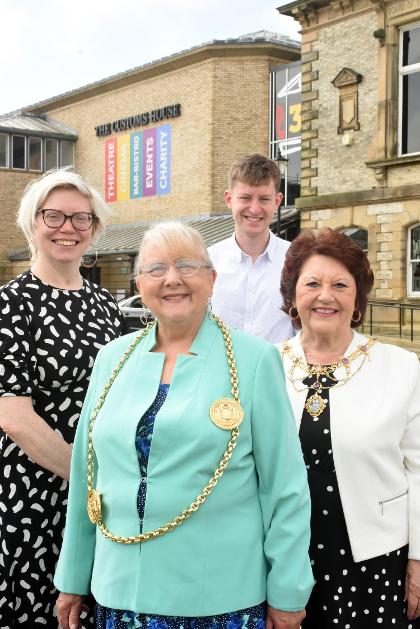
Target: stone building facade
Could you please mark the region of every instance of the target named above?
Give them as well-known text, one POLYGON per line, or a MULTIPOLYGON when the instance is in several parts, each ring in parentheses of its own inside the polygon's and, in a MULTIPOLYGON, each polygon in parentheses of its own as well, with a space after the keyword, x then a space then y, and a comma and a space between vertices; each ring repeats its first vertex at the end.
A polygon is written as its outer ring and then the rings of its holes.
POLYGON ((277 9, 283 14, 299 19, 302 30, 302 131, 301 194, 296 204, 301 212, 301 228, 319 228, 325 226, 363 235, 376 279, 372 299, 390 302, 420 303, 420 0, 299 0, 277 9))
POLYGON ((16 161, 22 168, 12 168, 15 158, 12 140, 13 134, 37 137, 43 133, 33 128, 35 122, 54 125, 55 137, 74 137, 74 169, 107 198, 113 210, 112 223, 109 233, 119 234, 118 247, 115 242, 100 254, 101 283, 113 290, 122 287, 129 293, 130 262, 133 252, 126 251, 119 227, 126 226, 126 234, 149 221, 166 218, 210 217, 227 213, 223 198, 229 166, 238 156, 252 152, 269 153, 269 118, 270 70, 300 59, 300 45, 289 38, 262 31, 235 39, 215 41, 157 61, 0 117, 0 185, 1 228, 0 245, 0 284, 28 265, 27 255, 13 253, 26 245, 15 225, 15 217, 20 196, 27 183, 39 173, 30 171, 30 162, 16 161), (146 190, 145 176, 148 157, 144 151, 152 133, 155 141, 166 132, 171 136, 159 173, 165 173, 167 190, 158 194, 159 176, 150 195, 146 190), (134 177, 133 152, 127 171, 121 157, 123 149, 128 155, 138 141, 142 143, 143 153, 138 153, 136 159, 142 160, 144 192, 137 194, 133 187, 134 177), (110 194, 111 149, 118 152, 118 179, 114 181, 118 195, 110 194), (123 188, 123 171, 130 180, 129 188, 123 188), (7 150, 3 149, 5 136, 10 136, 7 150))

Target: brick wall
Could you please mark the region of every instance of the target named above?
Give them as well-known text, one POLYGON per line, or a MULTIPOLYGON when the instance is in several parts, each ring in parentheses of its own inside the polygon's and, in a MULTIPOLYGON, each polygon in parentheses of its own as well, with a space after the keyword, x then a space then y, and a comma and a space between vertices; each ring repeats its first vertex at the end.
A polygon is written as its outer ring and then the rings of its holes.
POLYGON ((376 27, 376 15, 373 11, 369 14, 338 23, 320 31, 317 45, 318 59, 313 62, 313 69, 319 73, 317 82, 319 117, 315 126, 318 132, 318 138, 315 144, 318 150, 316 163, 318 170, 317 177, 312 180, 312 185, 317 187, 318 195, 356 190, 369 189, 377 185, 372 169, 366 168, 365 163, 369 158, 369 147, 376 142, 378 85, 377 68, 378 42, 371 36, 376 27), (353 132, 353 143, 349 146, 343 146, 342 141, 343 135, 336 133, 339 122, 339 91, 331 82, 343 67, 350 68, 363 75, 362 81, 358 86, 358 99, 360 130, 353 132))
POLYGON ((252 59, 217 60, 214 64, 214 76, 212 134, 211 144, 212 150, 212 193, 210 210, 225 210, 223 193, 227 185, 227 173, 233 161, 239 157, 248 153, 257 152, 268 155, 269 137, 269 70, 268 59, 252 59))
MULTIPOLYGON (((1 224, 0 247, 0 260, 5 257, 12 251, 19 248, 25 247, 27 243, 25 238, 16 225, 16 217, 20 198, 26 186, 33 178, 33 174, 23 173, 12 171, 2 171, 0 178, 0 216, 1 224)), ((0 275, 0 282, 2 281, 0 275)))

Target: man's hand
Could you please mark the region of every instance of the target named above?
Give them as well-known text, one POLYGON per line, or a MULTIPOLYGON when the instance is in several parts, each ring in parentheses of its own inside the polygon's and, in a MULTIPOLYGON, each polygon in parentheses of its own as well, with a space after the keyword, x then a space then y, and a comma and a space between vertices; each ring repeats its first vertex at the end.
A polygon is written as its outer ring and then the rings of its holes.
POLYGON ((267 610, 266 625, 266 629, 299 629, 304 618, 306 615, 305 609, 297 612, 290 612, 278 610, 268 606, 267 610))
POLYGON ((80 629, 81 626, 80 621, 80 613, 81 613, 83 597, 79 595, 74 594, 60 593, 57 599, 57 615, 59 624, 62 629, 80 629))
POLYGON ((413 620, 420 617, 420 560, 409 559, 408 562, 405 583, 405 600, 407 600, 407 615, 409 620, 413 620))

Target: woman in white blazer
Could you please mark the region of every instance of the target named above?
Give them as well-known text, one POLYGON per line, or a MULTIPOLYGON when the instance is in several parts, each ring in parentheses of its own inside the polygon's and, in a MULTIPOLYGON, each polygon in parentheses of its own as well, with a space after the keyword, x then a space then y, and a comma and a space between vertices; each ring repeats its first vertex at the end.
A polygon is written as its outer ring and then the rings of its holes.
POLYGON ((278 346, 284 362, 288 391, 298 426, 310 486, 312 503, 312 532, 310 554, 316 583, 307 608, 307 616, 301 625, 305 629, 371 629, 375 627, 411 629, 420 627, 420 367, 416 355, 394 346, 379 343, 354 331, 363 321, 369 292, 373 284, 373 276, 366 254, 351 239, 331 229, 323 229, 316 235, 311 231, 304 232, 293 242, 287 253, 281 286, 285 307, 297 328, 302 328, 296 337, 278 346))

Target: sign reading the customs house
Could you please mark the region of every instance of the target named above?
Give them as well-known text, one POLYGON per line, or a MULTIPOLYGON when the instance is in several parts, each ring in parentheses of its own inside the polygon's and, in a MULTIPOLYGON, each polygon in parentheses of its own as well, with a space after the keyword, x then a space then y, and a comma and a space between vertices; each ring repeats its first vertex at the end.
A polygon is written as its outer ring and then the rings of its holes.
POLYGON ((178 102, 177 104, 170 105, 117 120, 99 125, 95 127, 96 135, 99 137, 119 132, 126 132, 133 128, 149 125, 148 124, 161 122, 165 120, 181 116, 181 106, 178 102))
POLYGON ((112 202, 166 194, 170 193, 171 189, 171 125, 167 124, 161 126, 108 139, 105 144, 105 198, 107 202, 112 202))

